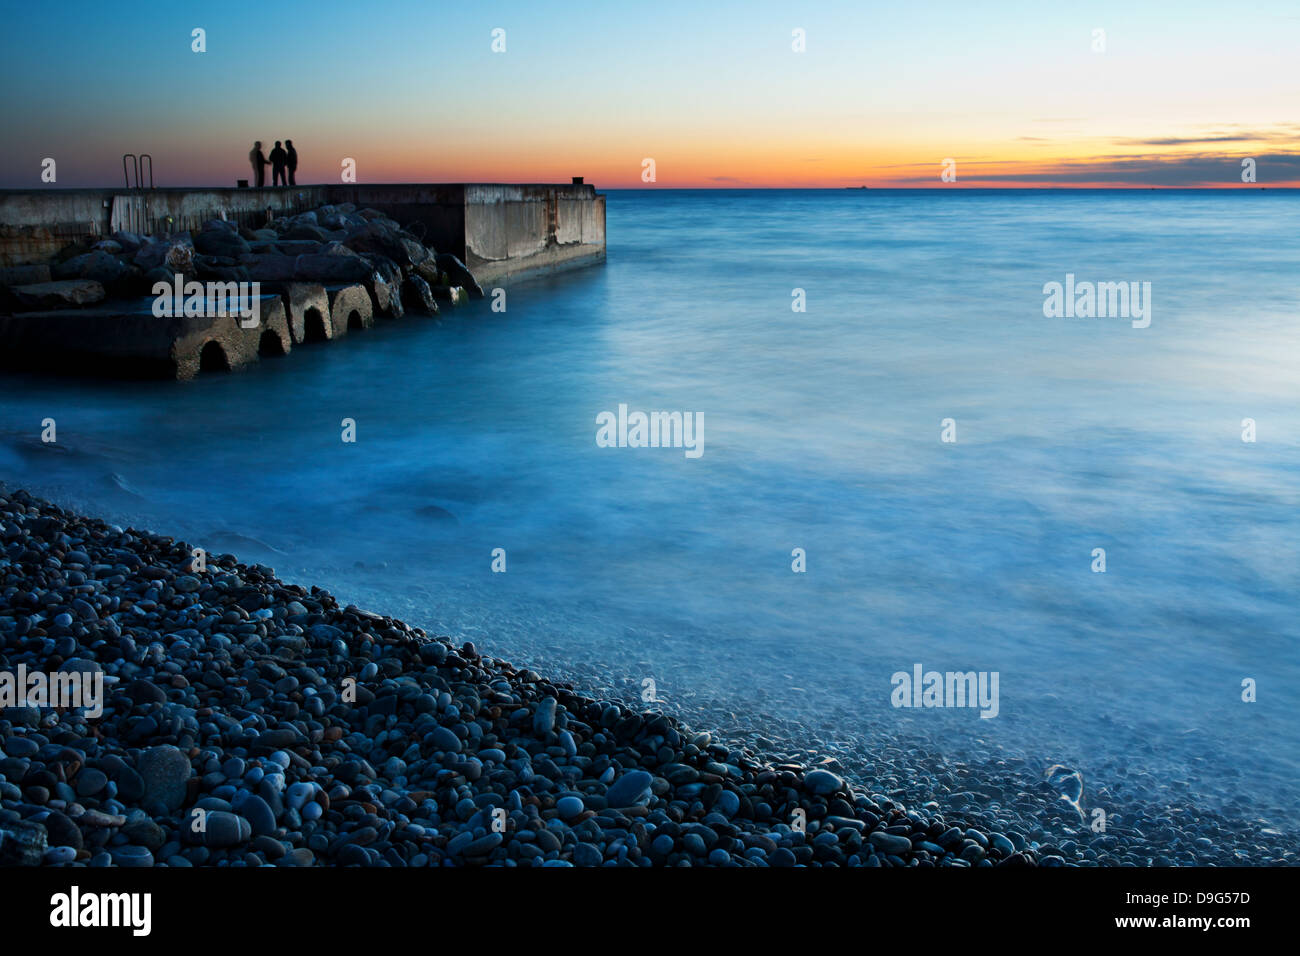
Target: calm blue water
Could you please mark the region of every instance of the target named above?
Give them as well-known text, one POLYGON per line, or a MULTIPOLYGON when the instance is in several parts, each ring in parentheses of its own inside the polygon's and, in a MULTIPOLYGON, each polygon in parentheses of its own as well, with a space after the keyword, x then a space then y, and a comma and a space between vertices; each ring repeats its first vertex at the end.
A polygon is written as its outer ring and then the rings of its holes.
POLYGON ((821 741, 886 734, 960 755, 1011 751, 1075 765, 1092 781, 1125 766, 1171 800, 1268 808, 1295 805, 1300 754, 1300 599, 1300 196, 1288 193, 611 192, 606 266, 510 286, 504 315, 478 302, 438 322, 409 318, 240 373, 187 383, 91 384, 10 377, 0 380, 0 478, 97 514, 271 565, 283 576, 476 642, 497 655, 565 671, 590 687, 639 691, 646 676, 675 707, 722 706, 762 727, 765 713, 802 721, 821 741), (890 674, 924 668, 1000 672, 1000 715, 892 709, 890 674), (1152 325, 1134 330, 1127 319, 1044 319, 1042 286, 1071 272, 1080 280, 1151 282, 1152 325), (704 457, 689 461, 679 449, 598 449, 595 416, 618 405, 703 414, 704 457), (40 445, 40 420, 57 419, 58 446, 40 445), (357 444, 340 442, 341 418, 357 420, 357 444), (491 573, 491 550, 506 548, 507 573, 491 573), (794 547, 807 550, 808 573, 791 573, 794 547), (1242 679, 1258 681, 1258 702, 1241 702, 1242 679), (942 419, 956 420, 957 443, 940 442, 942 419), (1106 574, 1089 571, 1096 547, 1107 551, 1106 574), (1240 440, 1245 417, 1257 421, 1258 442, 1240 440), (792 289, 806 290, 807 312, 792 312, 792 289))

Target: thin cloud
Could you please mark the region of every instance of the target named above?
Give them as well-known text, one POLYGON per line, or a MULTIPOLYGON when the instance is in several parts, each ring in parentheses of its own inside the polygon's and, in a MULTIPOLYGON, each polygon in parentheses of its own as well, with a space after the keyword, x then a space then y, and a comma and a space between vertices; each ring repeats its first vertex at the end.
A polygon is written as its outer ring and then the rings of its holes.
POLYGON ((1295 138, 1294 134, 1275 132, 1263 133, 1253 133, 1210 135, 1198 137, 1173 137, 1138 139, 1126 139, 1114 141, 1119 145, 1146 146, 1170 146, 1197 145, 1224 142, 1262 142, 1291 140, 1295 138))
MULTIPOLYGON (((1068 161, 1044 167, 1035 164, 1033 168, 1013 169, 964 176, 962 180, 992 183, 1057 184, 1103 183, 1119 186, 1231 186, 1241 184, 1241 157, 1203 154, 1180 157, 1132 156, 1105 157, 1093 160, 1068 161)), ((1270 153, 1253 156, 1257 164, 1257 186, 1300 182, 1300 153, 1270 153)), ((902 179, 898 182, 930 183, 934 177, 927 174, 902 179)))

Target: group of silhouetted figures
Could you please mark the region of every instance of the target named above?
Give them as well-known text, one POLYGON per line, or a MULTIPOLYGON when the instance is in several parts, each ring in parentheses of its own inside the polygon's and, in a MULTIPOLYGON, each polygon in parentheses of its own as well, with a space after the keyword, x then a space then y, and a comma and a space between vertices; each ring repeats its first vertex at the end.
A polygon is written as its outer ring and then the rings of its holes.
POLYGON ((268 159, 262 152, 262 141, 256 141, 249 155, 254 174, 254 181, 256 188, 263 188, 265 184, 265 166, 272 166, 273 186, 296 186, 295 175, 298 158, 291 140, 285 140, 283 148, 280 141, 276 141, 268 159))

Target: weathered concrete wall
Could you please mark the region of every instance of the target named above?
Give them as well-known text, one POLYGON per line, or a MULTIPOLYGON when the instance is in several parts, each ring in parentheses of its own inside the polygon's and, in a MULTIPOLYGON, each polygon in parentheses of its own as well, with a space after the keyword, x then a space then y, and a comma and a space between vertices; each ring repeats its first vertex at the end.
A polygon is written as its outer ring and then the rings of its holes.
POLYGON ((120 230, 150 234, 198 229, 204 221, 222 216, 245 225, 263 225, 269 208, 274 215, 300 212, 328 202, 326 186, 272 189, 164 189, 129 191, 117 189, 0 190, 0 265, 17 265, 46 260, 67 244, 88 236, 103 237, 120 230))
POLYGON ((147 234, 196 229, 206 220, 221 216, 251 226, 264 225, 266 214, 292 214, 330 203, 352 202, 359 208, 376 208, 405 226, 421 224, 426 245, 461 258, 482 284, 599 261, 605 258, 605 198, 590 185, 412 184, 338 184, 261 189, 163 189, 128 191, 119 189, 0 190, 0 266, 19 265, 47 260, 65 245, 87 236, 105 236, 120 229, 147 234))
POLYGON ((605 199, 591 185, 476 185, 465 186, 464 261, 481 285, 603 260, 605 256, 605 199))

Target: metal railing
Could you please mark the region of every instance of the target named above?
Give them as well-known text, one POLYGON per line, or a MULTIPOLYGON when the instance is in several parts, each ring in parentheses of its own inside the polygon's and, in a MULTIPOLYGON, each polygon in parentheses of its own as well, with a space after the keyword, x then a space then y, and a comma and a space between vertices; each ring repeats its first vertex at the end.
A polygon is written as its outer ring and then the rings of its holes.
POLYGON ((126 152, 122 158, 126 190, 143 188, 142 179, 143 161, 148 159, 149 189, 155 189, 151 155, 146 153, 138 155, 126 152), (134 168, 135 180, 134 187, 131 181, 131 172, 134 168), (128 167, 128 159, 132 161, 132 165, 128 167))

